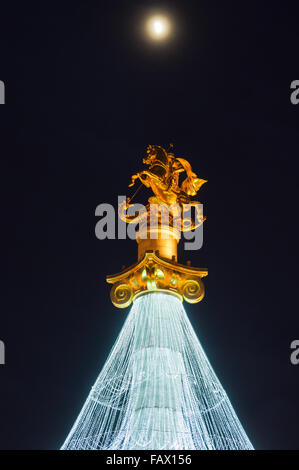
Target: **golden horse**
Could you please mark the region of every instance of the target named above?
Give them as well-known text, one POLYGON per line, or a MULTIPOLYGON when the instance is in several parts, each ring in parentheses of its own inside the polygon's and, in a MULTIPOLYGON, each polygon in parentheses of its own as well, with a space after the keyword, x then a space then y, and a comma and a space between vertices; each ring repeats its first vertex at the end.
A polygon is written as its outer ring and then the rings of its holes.
POLYGON ((128 187, 132 187, 138 178, 146 187, 150 187, 155 195, 156 199, 149 202, 156 202, 170 204, 181 202, 190 203, 190 196, 195 196, 203 184, 208 181, 199 178, 192 170, 190 163, 184 159, 175 157, 172 153, 168 153, 165 149, 160 146, 154 145, 149 145, 147 149, 147 155, 142 162, 149 166, 149 170, 144 170, 132 176, 132 180, 128 187), (187 176, 179 187, 179 174, 185 171, 187 176))

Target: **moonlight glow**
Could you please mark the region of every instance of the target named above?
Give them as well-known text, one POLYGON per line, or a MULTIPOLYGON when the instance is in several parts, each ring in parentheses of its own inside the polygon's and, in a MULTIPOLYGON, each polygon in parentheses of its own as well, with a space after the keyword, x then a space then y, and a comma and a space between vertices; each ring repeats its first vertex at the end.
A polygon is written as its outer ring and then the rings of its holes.
POLYGON ((170 21, 167 17, 158 15, 157 16, 153 16, 147 20, 146 25, 146 31, 149 37, 154 40, 162 40, 166 39, 169 35, 171 31, 171 26, 170 21))

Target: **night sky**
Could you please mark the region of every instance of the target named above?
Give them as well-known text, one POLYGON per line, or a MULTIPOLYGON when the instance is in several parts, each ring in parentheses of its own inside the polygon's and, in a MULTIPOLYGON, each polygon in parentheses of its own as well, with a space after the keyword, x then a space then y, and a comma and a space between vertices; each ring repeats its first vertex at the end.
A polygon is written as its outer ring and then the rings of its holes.
MULTIPOLYGON (((0 107, 1 159, 1 264, 2 268, 0 338, 6 344, 6 365, 0 367, 0 449, 56 449, 61 446, 80 410, 129 312, 112 307, 105 277, 137 261, 137 244, 130 240, 98 240, 95 236, 95 209, 101 202, 117 205, 117 196, 135 192, 127 188, 131 175, 142 168, 142 157, 148 144, 173 145, 175 154, 189 160, 198 176, 209 180, 199 193, 208 219, 204 226, 204 247, 196 252, 179 252, 180 263, 191 259, 193 266, 209 268, 204 302, 186 306, 187 314, 255 449, 299 449, 298 432, 299 410, 299 367, 290 363, 290 343, 299 337, 298 302, 298 140, 299 107, 290 103, 290 83, 299 78, 298 46, 299 34, 299 5, 294 2, 195 0, 161 2, 141 1, 34 1, 1 3, 0 24, 0 78, 6 84, 6 104, 0 107), (146 41, 140 29, 142 19, 157 9, 171 15, 177 25, 175 38, 158 45, 146 41)), ((150 193, 144 188, 136 200, 145 202, 150 193)))

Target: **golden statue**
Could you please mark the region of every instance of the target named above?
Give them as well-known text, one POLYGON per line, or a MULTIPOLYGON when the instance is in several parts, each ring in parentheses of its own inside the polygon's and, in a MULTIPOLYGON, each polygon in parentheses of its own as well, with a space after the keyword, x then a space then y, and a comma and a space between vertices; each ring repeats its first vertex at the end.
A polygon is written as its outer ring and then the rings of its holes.
MULTIPOLYGON (((149 145, 147 149, 147 154, 142 162, 150 167, 133 175, 130 182, 129 187, 133 187, 138 178, 144 186, 152 189, 154 195, 148 199, 149 204, 147 207, 148 213, 151 205, 155 204, 159 205, 162 209, 163 205, 172 206, 176 212, 175 204, 180 210, 181 218, 184 219, 184 212, 191 207, 196 207, 196 220, 192 220, 185 226, 182 219, 180 227, 180 231, 186 231, 193 230, 199 227, 205 219, 201 217, 199 208, 200 202, 191 200, 191 196, 195 196, 201 187, 207 180, 201 179, 193 172, 190 164, 186 159, 175 157, 173 153, 167 152, 163 147, 156 145, 149 145), (186 177, 179 186, 179 177, 182 172, 186 172, 186 177)), ((119 215, 122 220, 128 223, 134 222, 136 223, 141 220, 142 216, 129 216, 125 213, 130 206, 131 199, 119 206, 119 215)), ((178 215, 175 211, 174 216, 178 215)))
POLYGON ((176 296, 190 303, 195 303, 202 300, 205 292, 202 278, 208 275, 207 269, 196 268, 182 265, 177 263, 177 246, 181 237, 181 232, 194 230, 201 226, 205 218, 202 214, 202 204, 198 201, 192 201, 190 197, 195 196, 206 180, 198 178, 192 170, 190 163, 185 159, 175 157, 173 153, 167 152, 163 147, 156 145, 149 145, 143 163, 150 167, 133 175, 129 187, 133 187, 137 179, 142 183, 133 196, 119 205, 119 216, 124 222, 139 224, 139 229, 136 234, 136 240, 138 244, 138 262, 120 273, 107 276, 107 282, 113 284, 110 295, 114 305, 120 308, 128 307, 138 296, 147 294, 153 291, 159 291, 176 296), (128 215, 127 211, 135 205, 130 203, 143 185, 152 189, 154 196, 149 197, 147 206, 133 215, 128 215), (187 211, 190 211, 190 207, 195 207, 195 219, 185 217, 187 211), (182 172, 186 173, 185 179, 179 184, 179 178, 182 172), (157 224, 152 224, 152 215, 154 215, 157 224), (164 219, 165 211, 168 217, 164 219))

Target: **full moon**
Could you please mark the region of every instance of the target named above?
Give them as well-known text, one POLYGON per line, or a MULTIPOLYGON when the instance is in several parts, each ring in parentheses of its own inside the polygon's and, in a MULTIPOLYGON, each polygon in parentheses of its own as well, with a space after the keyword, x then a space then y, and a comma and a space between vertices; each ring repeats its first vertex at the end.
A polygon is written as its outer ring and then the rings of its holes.
POLYGON ((148 19, 146 23, 146 29, 147 33, 151 39, 156 40, 161 40, 166 39, 169 35, 171 30, 171 26, 170 22, 168 18, 164 16, 156 15, 158 16, 153 16, 148 19))

